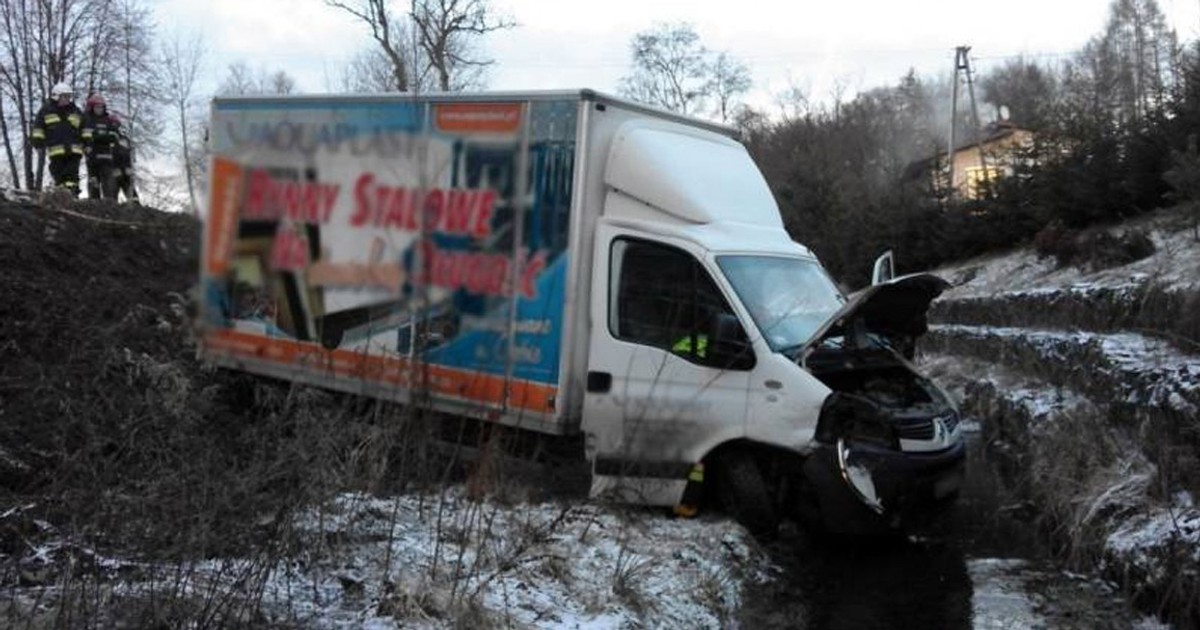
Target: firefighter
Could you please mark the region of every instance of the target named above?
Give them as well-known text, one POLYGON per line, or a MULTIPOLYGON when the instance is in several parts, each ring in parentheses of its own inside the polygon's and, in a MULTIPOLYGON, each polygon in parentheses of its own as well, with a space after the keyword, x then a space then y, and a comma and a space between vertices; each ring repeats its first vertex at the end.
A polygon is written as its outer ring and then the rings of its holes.
POLYGON ((74 103, 72 90, 65 83, 58 83, 51 89, 50 100, 36 113, 30 137, 31 144, 36 148, 44 151, 49 161, 49 170, 56 186, 67 189, 76 197, 79 193, 79 168, 84 152, 81 128, 83 120, 82 113, 74 103))
POLYGON ((133 155, 128 132, 123 128, 117 115, 111 114, 110 119, 114 126, 117 138, 113 153, 113 174, 117 192, 125 195, 125 201, 138 202, 138 195, 134 185, 133 155))
POLYGON ((117 193, 114 170, 114 151, 118 138, 116 126, 107 110, 105 100, 98 92, 88 97, 86 102, 81 133, 85 150, 88 175, 88 197, 93 198, 116 199, 117 193))

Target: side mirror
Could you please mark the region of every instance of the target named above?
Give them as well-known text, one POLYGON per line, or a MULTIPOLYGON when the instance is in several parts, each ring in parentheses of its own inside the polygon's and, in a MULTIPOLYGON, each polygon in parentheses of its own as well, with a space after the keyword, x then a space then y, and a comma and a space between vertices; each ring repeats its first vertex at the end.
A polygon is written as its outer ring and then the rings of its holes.
POLYGON ((739 321, 735 315, 727 313, 722 313, 714 316, 709 336, 707 355, 707 362, 714 367, 723 369, 746 370, 752 369, 756 363, 752 347, 739 321))
POLYGON ((877 285, 892 280, 895 276, 893 251, 887 250, 875 260, 872 275, 872 285, 877 285))

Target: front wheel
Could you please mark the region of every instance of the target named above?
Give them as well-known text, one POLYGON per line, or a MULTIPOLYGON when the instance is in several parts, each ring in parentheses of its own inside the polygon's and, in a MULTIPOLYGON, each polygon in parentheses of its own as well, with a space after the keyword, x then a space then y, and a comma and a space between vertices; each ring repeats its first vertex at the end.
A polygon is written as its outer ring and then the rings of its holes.
POLYGON ((757 539, 772 539, 778 533, 779 517, 775 502, 761 471, 748 453, 732 452, 725 455, 720 459, 716 481, 718 499, 722 510, 746 527, 757 539))

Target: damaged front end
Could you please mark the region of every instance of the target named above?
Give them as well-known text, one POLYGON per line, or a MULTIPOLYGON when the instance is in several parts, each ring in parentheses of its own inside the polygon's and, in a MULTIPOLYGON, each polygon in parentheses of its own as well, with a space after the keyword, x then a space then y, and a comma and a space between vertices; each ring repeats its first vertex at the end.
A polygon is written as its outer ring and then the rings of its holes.
POLYGON ((825 528, 844 533, 873 533, 896 529, 924 519, 955 500, 962 482, 966 450, 958 430, 958 413, 950 406, 920 405, 920 411, 883 406, 862 395, 834 392, 825 403, 817 431, 817 444, 804 465, 805 477, 814 491, 825 528))
POLYGON ((924 332, 927 304, 945 288, 945 282, 932 276, 920 276, 873 287, 869 294, 851 302, 799 357, 805 368, 832 390, 822 408, 815 435, 816 443, 804 466, 805 477, 814 492, 825 529, 845 533, 876 533, 901 528, 934 514, 957 497, 963 479, 965 448, 959 429, 959 413, 945 393, 908 363, 915 338, 924 332))

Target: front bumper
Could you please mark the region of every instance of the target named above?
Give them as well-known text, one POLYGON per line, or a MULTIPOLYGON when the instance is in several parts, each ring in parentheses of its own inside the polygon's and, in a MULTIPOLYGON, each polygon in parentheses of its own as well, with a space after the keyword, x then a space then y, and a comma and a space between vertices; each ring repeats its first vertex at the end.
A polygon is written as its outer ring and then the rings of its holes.
POLYGON ((878 446, 839 440, 836 444, 819 444, 804 464, 805 478, 816 497, 822 521, 827 530, 840 533, 863 534, 887 532, 924 519, 954 502, 963 483, 965 467, 965 445, 961 440, 944 450, 926 453, 904 452, 878 446))

